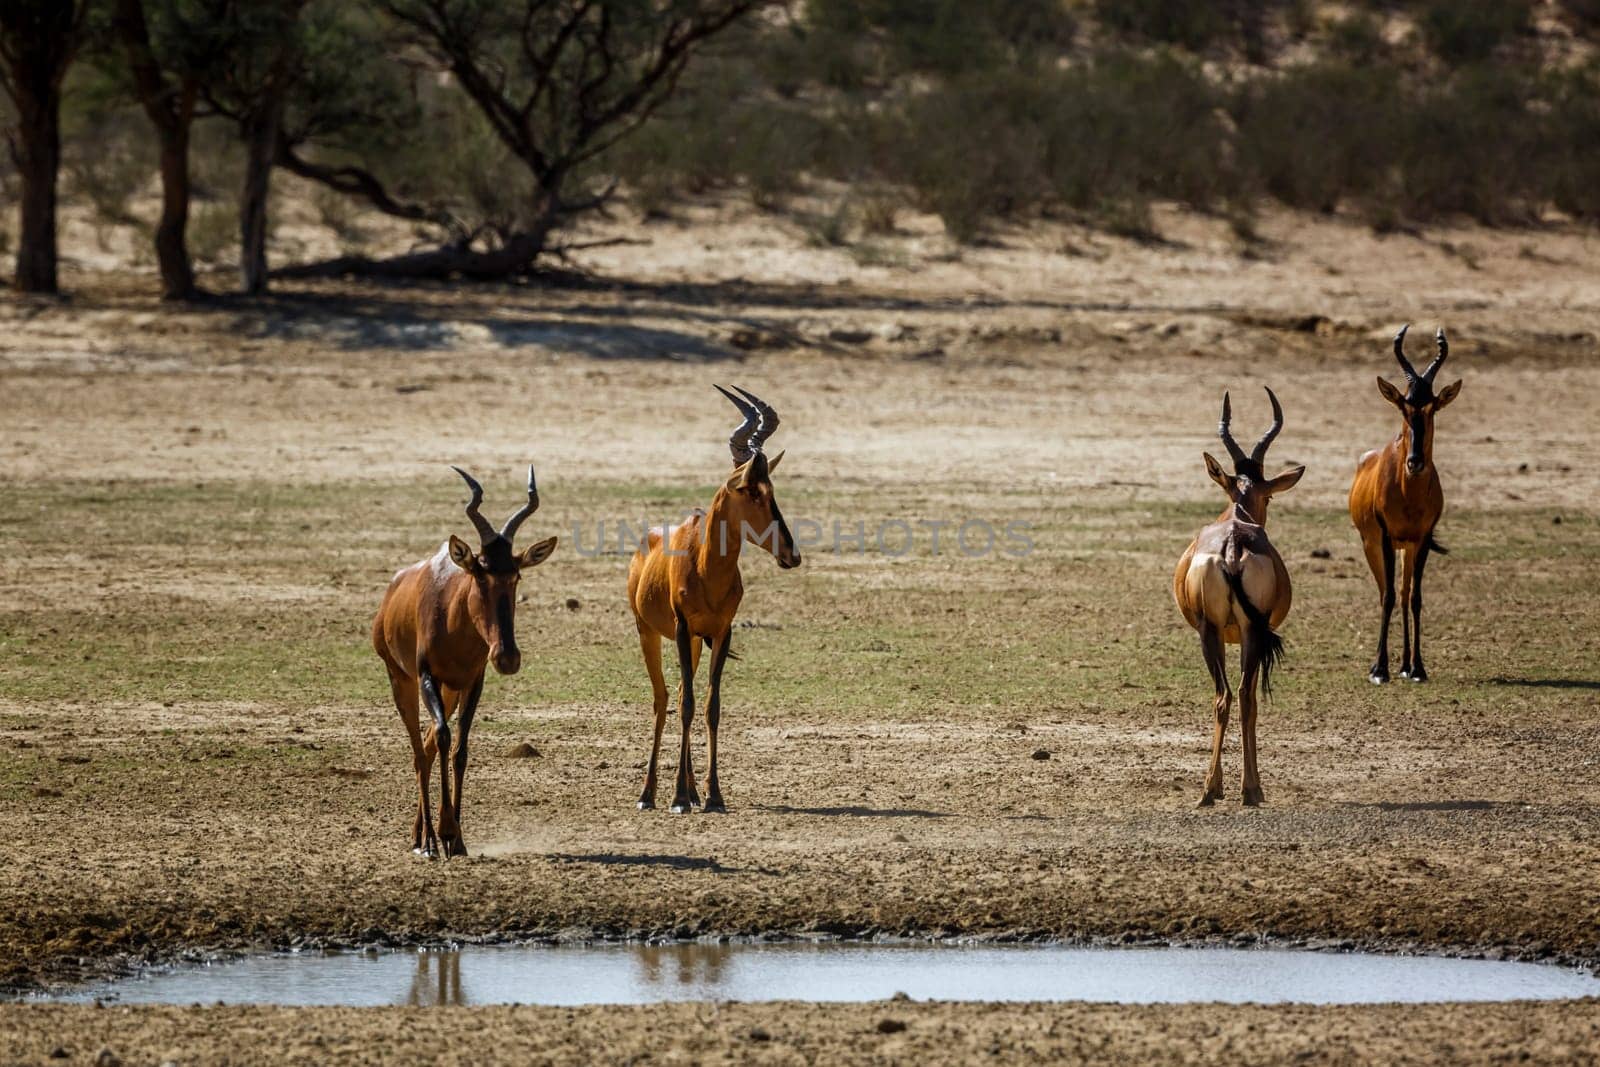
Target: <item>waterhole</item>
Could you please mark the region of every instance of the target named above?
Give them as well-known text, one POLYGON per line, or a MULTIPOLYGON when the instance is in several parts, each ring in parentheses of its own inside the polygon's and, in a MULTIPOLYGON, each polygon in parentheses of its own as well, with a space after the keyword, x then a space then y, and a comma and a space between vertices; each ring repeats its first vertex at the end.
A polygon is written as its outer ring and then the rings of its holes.
POLYGON ((827 942, 823 943, 623 944, 474 946, 451 949, 278 954, 155 970, 74 991, 58 999, 177 1004, 211 1003, 337 1006, 538 1004, 563 1006, 721 1000, 842 1002, 888 999, 899 992, 918 1000, 987 1001, 1081 1001, 1127 1003, 1235 1002, 1331 1004, 1542 999, 1600 996, 1600 979, 1583 971, 1541 964, 1431 957, 1331 953, 1278 949, 1186 948, 1089 948, 1061 946, 827 942))

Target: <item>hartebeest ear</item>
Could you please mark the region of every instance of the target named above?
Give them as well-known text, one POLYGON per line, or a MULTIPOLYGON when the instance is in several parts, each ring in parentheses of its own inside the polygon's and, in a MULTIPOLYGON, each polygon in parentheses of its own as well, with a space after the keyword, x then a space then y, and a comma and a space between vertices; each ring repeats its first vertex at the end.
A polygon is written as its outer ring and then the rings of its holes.
POLYGON ((518 564, 519 569, 524 569, 538 565, 548 558, 557 546, 558 538, 553 536, 527 548, 519 557, 518 564))
POLYGON ((1299 465, 1268 481, 1265 488, 1270 495, 1285 491, 1295 486, 1305 473, 1305 466, 1299 465))
POLYGON ((786 453, 786 450, 778 452, 779 453, 768 461, 767 466, 768 473, 775 471, 786 453))
POLYGON ((1462 385, 1462 380, 1458 380, 1438 394, 1434 406, 1435 411, 1440 410, 1454 400, 1459 393, 1462 385))
POLYGON ((1380 376, 1377 380, 1378 389, 1383 398, 1392 404, 1403 409, 1404 405, 1404 397, 1398 388, 1380 376))
POLYGON ((471 546, 455 535, 451 535, 449 539, 449 552, 451 560, 460 568, 470 573, 476 573, 479 569, 476 556, 471 546))
POLYGON ((758 451, 747 462, 736 469, 727 481, 727 485, 730 489, 745 490, 768 479, 770 475, 771 464, 763 453, 758 451))
POLYGON ((1231 496, 1235 488, 1234 478, 1225 471, 1217 460, 1208 452, 1204 452, 1203 456, 1208 475, 1231 496))
POLYGON ((753 462, 753 459, 735 468, 726 481, 726 489, 737 490, 745 488, 747 484, 750 467, 753 462))

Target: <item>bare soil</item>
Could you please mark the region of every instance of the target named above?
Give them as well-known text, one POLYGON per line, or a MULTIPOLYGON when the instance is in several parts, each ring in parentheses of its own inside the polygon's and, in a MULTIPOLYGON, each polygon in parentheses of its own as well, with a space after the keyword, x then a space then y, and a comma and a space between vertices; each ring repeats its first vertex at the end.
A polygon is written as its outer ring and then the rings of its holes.
MULTIPOLYGON (((1600 246, 1587 232, 1461 230, 1415 238, 1281 216, 1246 250, 1217 221, 1172 215, 1157 246, 1044 227, 956 256, 908 220, 892 267, 809 247, 787 222, 714 208, 644 230, 652 244, 597 252, 591 283, 456 290, 320 285, 182 311, 159 306, 138 274, 81 275, 70 302, 0 304, 0 463, 8 502, 0 533, 0 830, 20 854, 0 871, 0 981, 24 991, 147 960, 295 945, 531 936, 681 937, 768 932, 1297 943, 1600 961, 1600 684, 1593 667, 1600 571, 1600 369, 1595 365, 1600 246), (921 531, 910 555, 810 550, 802 570, 783 574, 753 551, 723 734, 725 817, 634 812, 647 742, 648 690, 623 598, 625 556, 592 554, 595 521, 661 522, 706 499, 725 469, 730 413, 711 382, 742 383, 781 409, 779 494, 792 521, 1024 520, 1035 532, 1027 558, 934 553, 921 531), (465 463, 507 512, 531 458, 547 504, 526 529, 564 539, 519 609, 524 672, 489 680, 466 793, 467 860, 431 862, 411 856, 409 751, 364 634, 389 573, 466 527, 447 462, 465 463), (1199 464, 1228 388, 1241 438, 1265 425, 1264 383, 1278 390, 1289 420, 1269 462, 1310 467, 1270 520, 1297 587, 1288 665, 1261 727, 1264 809, 1239 808, 1234 746, 1226 803, 1194 811, 1209 743, 1209 696, 1197 646, 1169 601, 1171 565, 1220 502, 1199 464), (1394 371, 1387 338, 1409 318, 1419 359, 1436 322, 1448 327, 1462 398, 1438 419, 1451 555, 1429 569, 1429 686, 1368 686, 1378 601, 1342 505, 1355 457, 1398 429, 1371 380, 1394 371)), ((0 1006, 0 1060, 34 1062, 59 1047, 81 1062, 106 1047, 131 1061, 410 1058, 966 1060, 978 1055, 1263 1061, 1594 1056, 1594 1004, 1393 1009, 895 1006, 329 1012, 0 1006)))

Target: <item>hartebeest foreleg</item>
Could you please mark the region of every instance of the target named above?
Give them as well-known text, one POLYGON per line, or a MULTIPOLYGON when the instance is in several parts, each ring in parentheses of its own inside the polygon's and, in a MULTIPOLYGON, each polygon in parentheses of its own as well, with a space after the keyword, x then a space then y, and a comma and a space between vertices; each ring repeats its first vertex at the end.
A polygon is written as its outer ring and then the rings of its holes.
POLYGON ((461 822, 463 786, 468 760, 469 736, 483 687, 485 675, 480 673, 470 690, 462 697, 457 718, 459 737, 456 742, 454 758, 455 778, 453 800, 453 812, 458 832, 461 822))
POLYGON ((422 699, 433 720, 433 739, 440 763, 441 795, 437 828, 440 842, 446 856, 464 855, 465 851, 455 814, 450 785, 450 768, 452 757, 452 740, 449 722, 450 709, 444 701, 438 684, 431 672, 425 664, 419 664, 419 687, 422 699))
POLYGON ((1232 703, 1232 693, 1227 680, 1224 646, 1220 631, 1202 616, 1198 628, 1204 660, 1214 683, 1215 690, 1214 709, 1214 735, 1211 761, 1205 781, 1205 789, 1199 804, 1205 808, 1224 796, 1222 772, 1222 751, 1232 703))
POLYGON ((676 641, 680 670, 680 705, 681 731, 680 750, 674 799, 671 809, 674 813, 686 813, 701 802, 696 786, 691 753, 691 730, 695 704, 693 681, 699 659, 701 639, 691 635, 687 621, 679 613, 676 623, 676 641))
POLYGON ((709 673, 709 691, 707 711, 709 772, 707 797, 704 810, 708 812, 725 812, 726 808, 720 790, 718 774, 718 730, 720 718, 720 691, 722 674, 731 646, 731 628, 715 639, 712 648, 712 658, 709 673))
POLYGON ((1375 683, 1386 683, 1390 680, 1388 642, 1392 614, 1395 604, 1395 552, 1394 545, 1386 530, 1380 530, 1377 541, 1364 540, 1364 546, 1371 568, 1375 575, 1380 575, 1379 584, 1382 611, 1378 646, 1375 659, 1369 671, 1369 679, 1375 683))
POLYGON ((639 810, 653 810, 655 806, 655 796, 657 788, 657 773, 660 745, 668 710, 668 692, 665 682, 662 665, 662 654, 660 637, 640 622, 638 626, 641 649, 652 687, 654 720, 653 741, 644 784, 638 803, 639 810))
POLYGON ((1407 608, 1412 616, 1412 647, 1408 677, 1414 682, 1425 682, 1428 676, 1422 661, 1421 645, 1422 635, 1422 589, 1424 569, 1432 547, 1431 530, 1415 551, 1411 588, 1409 592, 1407 608))

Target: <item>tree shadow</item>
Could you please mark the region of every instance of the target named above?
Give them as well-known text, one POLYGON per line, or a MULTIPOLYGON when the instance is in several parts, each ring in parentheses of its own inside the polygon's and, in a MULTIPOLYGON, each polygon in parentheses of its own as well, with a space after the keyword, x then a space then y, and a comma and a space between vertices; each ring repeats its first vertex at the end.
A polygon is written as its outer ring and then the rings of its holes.
POLYGON ((777 875, 778 871, 766 868, 745 868, 722 865, 715 857, 698 857, 664 854, 631 854, 613 853, 575 854, 557 853, 547 856, 553 861, 563 863, 590 863, 594 864, 647 867, 662 867, 675 870, 703 870, 718 874, 752 873, 766 875, 777 875))
POLYGON ((755 805, 753 810, 782 815, 801 815, 821 817, 861 817, 941 819, 951 817, 950 813, 921 809, 878 809, 861 806, 814 807, 797 807, 785 805, 755 805))
POLYGON ((1218 313, 1217 307, 1121 301, 1067 301, 950 295, 908 297, 813 283, 754 282, 741 279, 711 282, 669 282, 561 276, 536 285, 379 281, 324 282, 303 289, 284 282, 264 296, 219 295, 189 310, 235 316, 233 330, 244 337, 302 339, 349 349, 380 348, 419 352, 448 350, 462 343, 462 327, 483 329, 495 343, 508 347, 536 344, 598 359, 740 360, 745 353, 696 329, 752 327, 791 347, 831 347, 831 342, 797 335, 793 322, 761 314, 818 311, 902 312, 1013 308, 1073 312, 1218 313), (636 325, 628 321, 642 316, 680 321, 685 330, 636 325))
POLYGON ((1600 691, 1600 681, 1576 679, 1536 678, 1516 678, 1504 676, 1496 676, 1489 679, 1490 684, 1511 687, 1542 688, 1600 691))

